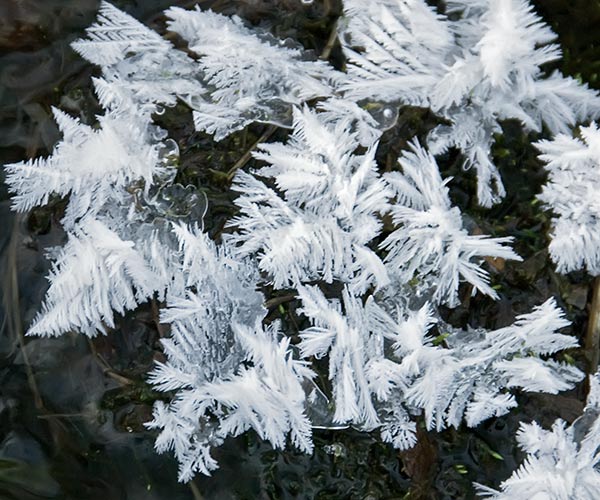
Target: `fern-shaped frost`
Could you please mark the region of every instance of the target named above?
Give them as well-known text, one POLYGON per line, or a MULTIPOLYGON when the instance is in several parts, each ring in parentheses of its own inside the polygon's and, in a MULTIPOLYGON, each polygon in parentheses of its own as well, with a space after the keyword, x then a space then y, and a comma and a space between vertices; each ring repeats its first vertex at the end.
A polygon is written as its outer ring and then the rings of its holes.
POLYGON ((452 21, 436 14, 421 0, 375 0, 365 9, 353 8, 354 2, 346 10, 347 26, 342 33, 344 49, 350 62, 348 82, 344 86, 346 97, 356 100, 367 99, 427 106, 451 124, 437 126, 429 135, 428 144, 435 155, 455 146, 464 152, 467 165, 476 168, 478 179, 478 200, 484 206, 491 206, 505 195, 501 177, 491 158, 491 149, 494 134, 502 132, 499 120, 518 119, 526 129, 540 131, 543 123, 554 133, 563 132, 580 120, 600 114, 600 97, 593 91, 556 71, 547 78, 539 67, 560 57, 559 48, 551 43, 556 37, 534 12, 526 0, 491 0, 484 2, 450 2, 450 9, 458 18, 452 21))
POLYGON ((169 42, 163 39, 160 35, 106 1, 101 1, 97 22, 90 26, 86 31, 88 39, 75 41, 72 46, 82 57, 99 66, 108 66, 123 60, 130 54, 143 51, 167 52, 173 47, 169 42))
POLYGON ((348 81, 342 87, 347 98, 355 100, 381 100, 387 102, 402 102, 424 106, 428 104, 428 93, 445 72, 444 61, 453 48, 453 37, 449 28, 430 6, 420 0, 375 0, 367 4, 354 0, 344 2, 346 21, 340 33, 346 55, 350 63, 348 67, 348 81))
POLYGON ((90 62, 102 68, 103 78, 95 81, 102 106, 112 109, 126 110, 131 113, 145 115, 148 119, 150 113, 160 111, 159 105, 174 106, 178 98, 190 104, 192 99, 204 94, 206 90, 200 81, 201 76, 194 60, 181 51, 175 49, 173 45, 158 34, 135 19, 107 2, 101 2, 97 22, 86 31, 87 37, 73 42, 72 46, 79 54, 90 62))
MULTIPOLYGON (((577 121, 600 112, 597 94, 556 72, 546 76, 539 67, 560 57, 552 34, 524 0, 452 0, 447 3, 449 17, 441 16, 423 0, 346 0, 339 32, 348 62, 345 75, 288 42, 279 41, 263 30, 248 27, 239 17, 174 7, 166 11, 169 29, 187 41, 189 51, 177 50, 169 41, 104 1, 97 22, 72 47, 103 71, 94 83, 104 114, 93 127, 54 109, 63 138, 49 158, 7 165, 7 179, 18 211, 47 203, 52 195, 69 197, 64 222, 69 241, 57 252, 44 305, 28 333, 55 336, 74 329, 93 336, 115 326, 115 314, 131 310, 152 296, 166 303, 159 316, 171 334, 160 340, 167 360, 157 363, 148 380, 157 390, 173 394, 170 402, 157 402, 149 428, 158 429, 157 451, 174 451, 183 482, 219 467, 210 450, 250 429, 279 449, 289 440, 299 451, 313 451, 309 405, 317 405, 304 389, 314 376, 308 360, 324 358, 331 387, 331 421, 380 431, 382 439, 403 450, 417 443, 415 416, 423 415, 428 430, 481 422, 506 413, 517 404, 512 389, 553 393, 572 388, 582 375, 576 367, 551 359, 554 353, 577 346, 576 339, 556 332, 568 324, 552 299, 516 320, 513 325, 493 331, 459 331, 438 320, 435 304, 457 305, 460 281, 495 299, 487 272, 481 266, 483 258, 519 259, 504 239, 468 234, 432 155, 415 142, 400 160, 401 171, 379 175, 375 159, 379 137, 397 121, 397 104, 428 106, 444 120, 427 138, 433 154, 457 146, 478 172, 480 203, 490 206, 505 194, 489 151, 503 119, 518 119, 527 130, 564 132, 577 121), (195 225, 168 222, 180 216, 171 210, 187 189, 173 184, 175 144, 154 121, 156 115, 182 101, 192 109, 196 130, 212 133, 217 141, 255 121, 294 127, 287 143, 261 144, 253 155, 265 165, 251 173, 239 171, 235 178, 239 215, 228 223, 237 230, 218 245, 195 225), (257 290, 265 277, 277 288, 296 287, 310 326, 300 332, 297 349, 276 323, 264 327, 264 295, 257 290), (327 299, 314 281, 340 285, 337 298, 327 299), (393 226, 381 244, 382 219, 393 226), (304 104, 316 100, 315 112, 304 104)), ((585 267, 600 275, 596 221, 600 208, 594 200, 600 146, 598 129, 594 125, 581 129, 582 140, 563 136, 538 144, 551 176, 541 197, 557 214, 551 253, 561 271, 585 267)), ((518 438, 529 455, 527 464, 502 486, 503 493, 530 496, 555 488, 566 498, 597 491, 598 406, 600 381, 595 377, 584 420, 568 429, 560 423, 548 434, 534 425, 523 429, 518 438)), ((201 206, 188 210, 188 219, 201 214, 201 206)))
MULTIPOLYGON (((495 331, 483 332, 448 331, 443 330, 445 346, 436 345, 427 333, 433 321, 430 310, 425 306, 420 311, 407 314, 404 320, 400 310, 396 319, 378 305, 372 303, 370 313, 373 323, 380 325, 378 329, 391 344, 394 355, 390 360, 375 359, 371 363, 370 374, 379 376, 370 383, 375 387, 387 387, 383 384, 387 379, 388 389, 378 391, 377 395, 388 415, 403 415, 410 409, 423 409, 427 428, 440 430, 448 426, 458 426, 463 420, 470 426, 475 426, 487 418, 504 414, 516 405, 515 397, 506 390, 516 386, 525 390, 554 393, 570 388, 583 376, 579 369, 539 357, 577 346, 577 339, 556 333, 556 330, 568 324, 553 301, 548 301, 531 313, 518 317, 513 325, 495 331), (520 371, 518 365, 524 358, 529 371, 520 371)), ((388 418, 388 426, 394 423, 388 418)))
POLYGON ((157 292, 161 292, 166 286, 165 276, 157 275, 149 264, 143 248, 136 248, 134 241, 124 241, 103 223, 96 220, 86 219, 85 224, 69 237, 69 241, 60 251, 49 277, 50 285, 42 310, 35 319, 27 333, 31 335, 54 336, 73 330, 77 330, 89 336, 94 336, 99 333, 106 333, 106 329, 115 327, 113 310, 121 314, 126 310, 131 310, 157 292))
POLYGON ((370 429, 378 425, 379 421, 372 399, 366 373, 366 366, 369 355, 369 331, 365 326, 363 306, 345 289, 343 295, 344 315, 337 303, 330 303, 316 287, 300 287, 298 291, 303 305, 301 312, 311 319, 313 326, 302 332, 300 348, 303 357, 315 356, 318 358, 328 356, 329 362, 329 377, 332 381, 335 410, 333 420, 337 423, 353 423, 370 429))
POLYGON ((549 300, 529 313, 519 316, 513 325, 493 331, 483 333, 479 339, 474 333, 454 332, 445 339, 449 347, 436 363, 431 363, 407 392, 408 402, 424 407, 428 427, 442 428, 446 425, 458 425, 463 414, 468 425, 473 427, 489 417, 502 415, 516 405, 514 398, 504 390, 515 387, 534 392, 545 392, 553 394, 570 388, 583 377, 581 371, 567 364, 544 359, 547 355, 578 346, 577 339, 555 332, 569 324, 553 300, 549 300))
POLYGON ((293 105, 298 105, 308 100, 331 95, 333 90, 332 85, 343 76, 334 71, 324 61, 308 61, 300 48, 287 47, 267 33, 247 28, 238 16, 229 17, 209 11, 202 11, 198 8, 192 11, 172 7, 166 11, 169 29, 181 35, 189 44, 189 48, 199 56, 198 64, 209 92, 206 99, 198 97, 193 101, 195 129, 214 133, 216 141, 254 121, 277 122, 285 121, 293 105))
POLYGON ((583 375, 578 369, 567 364, 545 359, 548 355, 577 346, 577 339, 555 332, 568 324, 552 299, 528 314, 518 317, 513 325, 490 332, 444 331, 444 346, 434 342, 428 331, 436 321, 431 308, 427 304, 417 311, 405 311, 400 307, 394 316, 370 297, 365 304, 344 290, 342 303, 327 300, 316 287, 300 287, 299 292, 303 305, 302 311, 314 325, 301 333, 300 349, 303 357, 329 357, 329 377, 333 388, 334 421, 354 424, 369 428, 380 427, 382 438, 405 450, 416 442, 415 427, 410 416, 423 411, 427 428, 439 430, 465 422, 472 427, 491 417, 503 415, 517 404, 509 389, 514 388, 538 392, 554 393, 571 388, 583 375))
POLYGON ((246 255, 256 253, 262 270, 271 276, 276 287, 293 285, 316 279, 322 279, 328 282, 338 279, 349 282, 355 291, 365 290, 369 285, 382 286, 387 284, 387 274, 377 255, 367 245, 380 233, 381 225, 376 212, 386 209, 387 201, 387 188, 377 174, 374 157, 375 145, 362 154, 354 153, 359 144, 357 134, 346 129, 344 121, 335 125, 323 123, 317 114, 305 109, 294 113, 294 132, 287 144, 271 144, 259 146, 261 151, 254 156, 269 163, 255 173, 260 176, 272 178, 281 195, 257 179, 245 173, 239 173, 236 179, 236 189, 243 194, 235 201, 241 210, 241 215, 232 221, 239 231, 232 239, 240 244, 239 252, 246 255))
POLYGON ((12 206, 17 210, 25 211, 48 202, 50 196, 54 194, 62 196, 70 195, 68 207, 63 222, 66 229, 72 229, 78 220, 86 216, 95 216, 108 202, 119 203, 126 194, 126 188, 134 181, 143 181, 147 188, 152 182, 153 176, 161 171, 157 141, 150 141, 147 123, 132 117, 111 112, 99 117, 99 129, 93 128, 55 108, 53 112, 63 136, 63 140, 57 144, 51 156, 46 159, 37 159, 5 166, 10 190, 15 193, 12 206))
POLYGON ((185 386, 190 379, 198 381, 227 377, 236 370, 244 355, 232 331, 231 323, 254 324, 255 320, 264 316, 263 297, 256 289, 258 278, 257 268, 247 261, 234 259, 227 248, 219 247, 197 228, 189 228, 184 225, 175 225, 173 230, 179 244, 179 261, 174 267, 175 280, 169 288, 166 307, 161 312, 161 322, 171 325, 171 337, 162 340, 163 348, 169 360, 168 364, 158 364, 151 377, 151 381, 161 390, 172 390, 185 386))
POLYGON ((180 99, 192 108, 194 121, 197 130, 214 134, 217 141, 253 122, 289 124, 292 106, 315 98, 331 96, 344 75, 334 70, 324 61, 311 61, 303 50, 277 40, 266 31, 247 28, 238 16, 228 17, 211 11, 189 10, 173 7, 166 11, 168 29, 182 36, 188 43, 189 47, 198 57, 194 59, 130 16, 103 1, 97 23, 87 30, 87 38, 73 42, 73 48, 89 61, 102 67, 104 80, 111 83, 103 97, 114 106, 148 114, 160 111, 160 106, 172 106, 180 99))
MULTIPOLYGON (((250 429, 277 448, 284 447, 288 433, 293 444, 300 450, 308 453, 312 452, 311 427, 304 410, 304 391, 302 387, 302 380, 312 378, 313 374, 304 363, 293 359, 289 346, 289 339, 276 340, 277 331, 275 327, 264 330, 258 321, 254 328, 233 324, 233 330, 244 351, 247 365, 241 366, 233 376, 208 382, 199 380, 191 373, 188 379, 182 382, 177 396, 169 405, 157 403, 154 410, 154 419, 147 427, 162 429, 155 445, 158 451, 173 450, 180 464, 179 475, 182 481, 189 481, 197 471, 208 475, 217 467, 217 463, 210 455, 210 448, 222 444, 226 436, 236 436, 250 429)), ((189 370, 193 369, 195 365, 188 365, 189 370)))
POLYGON ((236 436, 251 428, 276 447, 284 447, 288 433, 294 445, 306 452, 312 451, 311 428, 304 411, 304 391, 301 384, 303 378, 312 378, 312 372, 301 362, 293 361, 288 339, 277 340, 278 331, 275 326, 263 330, 261 321, 265 313, 262 294, 256 291, 257 269, 247 261, 234 259, 227 248, 217 246, 197 228, 178 225, 173 228, 179 244, 179 262, 175 279, 167 295, 167 307, 161 312, 161 321, 171 325, 171 336, 162 341, 167 361, 158 364, 150 376, 150 382, 160 391, 177 391, 170 404, 156 403, 154 411, 154 419, 147 427, 161 429, 156 442, 157 451, 173 450, 180 464, 180 480, 187 481, 197 472, 208 474, 218 465, 210 455, 210 448, 222 444, 226 436, 236 436))

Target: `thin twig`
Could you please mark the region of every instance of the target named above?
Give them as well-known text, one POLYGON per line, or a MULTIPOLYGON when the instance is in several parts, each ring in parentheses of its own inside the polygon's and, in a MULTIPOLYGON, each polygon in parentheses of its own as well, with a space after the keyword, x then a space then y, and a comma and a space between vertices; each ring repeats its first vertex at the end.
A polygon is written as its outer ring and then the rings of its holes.
POLYGON ((227 173, 227 177, 230 182, 232 180, 237 170, 241 168, 251 159, 252 153, 259 144, 269 139, 277 129, 277 127, 271 124, 267 129, 252 145, 236 163, 227 173))
POLYGON ((289 302, 293 300, 297 297, 295 294, 289 294, 291 295, 277 296, 270 299, 265 302, 265 307, 270 310, 284 303, 289 302))
POLYGON ((338 37, 337 30, 337 20, 333 26, 329 36, 326 44, 322 52, 319 57, 319 59, 326 61, 328 60, 334 47, 338 37))
POLYGON ((204 500, 204 498, 200 491, 196 485, 193 480, 188 483, 188 484, 192 493, 194 500, 204 500))
POLYGON ((28 384, 32 393, 35 407, 40 411, 44 410, 44 405, 42 400, 28 355, 24 338, 24 333, 21 318, 19 293, 17 253, 18 228, 20 224, 21 215, 17 215, 14 221, 13 230, 7 253, 7 265, 9 276, 8 288, 5 300, 5 310, 7 311, 7 320, 9 316, 8 311, 14 312, 8 321, 9 329, 13 331, 16 335, 25 367, 28 384), (10 297, 11 304, 8 303, 8 297, 10 297))
POLYGON ((589 314, 588 326, 585 339, 585 345, 590 365, 590 373, 594 373, 597 371, 600 359, 600 277, 596 277, 593 282, 592 286, 593 288, 592 301, 590 305, 589 314))
POLYGON ((66 413, 53 413, 55 414, 50 414, 38 415, 37 418, 40 419, 45 419, 66 418, 80 418, 87 417, 87 414, 83 413, 74 413, 70 414, 66 413))
POLYGON ((93 355, 96 360, 102 369, 104 375, 108 376, 122 385, 133 385, 135 382, 131 379, 124 376, 115 371, 100 353, 98 353, 91 339, 88 337, 88 344, 93 355))

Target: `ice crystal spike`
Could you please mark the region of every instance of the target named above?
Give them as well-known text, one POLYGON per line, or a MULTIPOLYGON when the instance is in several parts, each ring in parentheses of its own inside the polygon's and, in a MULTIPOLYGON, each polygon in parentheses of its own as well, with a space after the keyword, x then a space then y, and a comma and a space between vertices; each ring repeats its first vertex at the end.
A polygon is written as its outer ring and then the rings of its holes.
POLYGON ((563 420, 557 419, 550 430, 545 430, 537 422, 522 423, 516 437, 519 446, 527 455, 522 465, 507 479, 500 484, 499 490, 476 484, 482 497, 498 500, 508 500, 519 498, 569 500, 595 500, 600 490, 600 456, 598 452, 600 445, 600 411, 598 396, 600 392, 600 375, 597 373, 589 377, 590 389, 584 414, 568 426, 563 420))

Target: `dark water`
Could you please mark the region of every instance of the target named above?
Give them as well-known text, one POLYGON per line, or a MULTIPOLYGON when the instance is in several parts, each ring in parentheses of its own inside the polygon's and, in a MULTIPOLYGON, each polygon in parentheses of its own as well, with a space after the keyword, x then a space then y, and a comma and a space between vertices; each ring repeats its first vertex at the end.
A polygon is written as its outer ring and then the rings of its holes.
MULTIPOLYGON (((0 241, 2 293, 0 348, 0 499, 116 499, 343 498, 379 499, 404 498, 411 487, 411 498, 472 498, 472 480, 492 485, 507 477, 521 458, 513 443, 518 418, 538 418, 547 424, 558 416, 572 421, 582 409, 582 391, 556 397, 522 397, 522 414, 493 420, 475 430, 455 429, 438 435, 424 433, 415 451, 399 454, 379 441, 376 436, 352 431, 315 433, 316 452, 311 458, 294 452, 274 451, 251 434, 231 441, 214 453, 222 468, 211 478, 197 478, 192 485, 177 484, 175 462, 167 455, 158 457, 153 450, 153 435, 145 431, 142 424, 149 419, 155 395, 145 386, 144 375, 159 354, 154 310, 151 304, 119 322, 118 330, 92 342, 79 335, 66 335, 57 339, 23 338, 23 332, 39 308, 45 289, 48 266, 43 249, 61 244, 64 236, 57 221, 61 210, 60 200, 27 216, 16 217, 10 212, 8 194, 0 181, 0 241)), ((78 58, 68 46, 95 19, 97 0, 0 0, 0 164, 47 154, 60 137, 49 112, 54 105, 90 122, 98 109, 90 89, 90 77, 97 71, 78 58)), ((519 195, 516 190, 508 206, 501 206, 489 215, 504 224, 507 210, 516 211, 521 238, 530 246, 519 251, 528 258, 508 271, 502 304, 476 303, 472 309, 449 312, 450 320, 489 324, 491 317, 501 323, 555 293, 563 297, 577 329, 583 327, 589 283, 584 276, 556 277, 547 264, 539 212, 532 215, 529 205, 530 192, 519 195)), ((200 5, 228 13, 236 12, 255 23, 271 23, 279 36, 298 36, 307 47, 317 50, 323 46, 339 8, 339 2, 316 2, 308 7, 297 0, 234 0, 204 2, 200 5)), ((564 69, 597 85, 600 66, 600 8, 595 0, 563 1, 539 1, 540 12, 551 22, 567 46, 564 69)), ((113 2, 152 26, 161 29, 160 11, 170 5, 192 6, 196 2, 159 0, 113 2)), ((524 139, 518 133, 508 134, 503 144, 529 162, 524 139)), ((510 164, 503 169, 511 176, 510 164)))

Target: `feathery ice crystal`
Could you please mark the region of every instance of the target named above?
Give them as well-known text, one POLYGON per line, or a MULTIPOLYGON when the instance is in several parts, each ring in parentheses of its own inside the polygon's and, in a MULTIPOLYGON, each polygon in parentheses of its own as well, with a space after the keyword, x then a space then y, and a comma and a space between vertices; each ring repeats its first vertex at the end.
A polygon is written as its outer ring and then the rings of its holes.
POLYGON ((157 451, 172 449, 180 463, 180 479, 187 482, 198 471, 207 474, 218 466, 210 454, 210 447, 220 445, 228 435, 235 436, 251 428, 276 447, 284 447, 288 431, 295 445, 303 451, 312 451, 311 426, 304 412, 304 391, 301 384, 304 379, 311 379, 313 374, 305 363, 292 359, 287 336, 278 341, 278 329, 275 325, 263 330, 261 322, 266 310, 262 307, 263 296, 255 290, 257 270, 253 263, 234 259, 227 247, 218 247, 200 230, 180 225, 173 228, 179 243, 179 259, 175 281, 167 296, 167 306, 162 312, 160 321, 171 325, 171 337, 162 340, 167 362, 158 363, 149 380, 160 391, 178 391, 170 404, 156 403, 153 421, 146 425, 161 431, 157 440, 157 451))
POLYGON ((396 203, 391 206, 391 213, 394 223, 399 226, 382 243, 380 247, 388 251, 385 261, 388 269, 398 283, 408 283, 416 276, 425 283, 418 284, 421 292, 433 287, 433 300, 438 303, 446 303, 452 307, 458 305, 458 293, 459 280, 463 279, 473 286, 473 292, 479 291, 494 298, 499 296, 488 284, 488 274, 472 259, 487 257, 521 260, 511 249, 502 244, 511 242, 511 238, 492 238, 482 235, 469 235, 464 228, 459 209, 451 206, 446 183, 452 179, 442 180, 434 157, 416 142, 399 160, 403 172, 392 172, 384 175, 396 198, 396 203))
POLYGON ((254 121, 281 124, 287 122, 291 106, 319 97, 332 96, 333 88, 342 77, 325 62, 307 60, 300 47, 287 47, 282 41, 275 40, 270 33, 246 28, 238 16, 228 17, 209 11, 201 11, 198 7, 193 11, 173 7, 164 13, 172 20, 168 23, 168 29, 179 34, 188 42, 190 50, 199 56, 197 65, 206 89, 203 96, 198 95, 191 101, 196 129, 214 133, 216 141, 254 121))
POLYGON ((539 197, 544 203, 550 207, 556 216, 553 220, 552 240, 549 246, 550 256, 557 265, 559 272, 567 272, 585 268, 594 276, 600 275, 600 198, 598 194, 600 190, 600 133, 597 124, 593 123, 589 126, 580 128, 580 139, 562 134, 550 141, 540 141, 535 145, 543 154, 539 157, 545 162, 549 177, 548 181, 539 197))
POLYGON ((387 188, 378 174, 374 158, 376 143, 363 154, 354 153, 359 145, 357 134, 351 132, 343 120, 334 125, 323 123, 318 114, 306 109, 294 111, 294 132, 287 144, 268 144, 259 146, 260 152, 255 154, 256 158, 266 161, 269 165, 258 170, 255 175, 272 178, 283 197, 255 177, 244 173, 237 174, 235 189, 243 193, 236 202, 242 213, 231 222, 240 230, 232 239, 240 243, 239 250, 242 254, 257 253, 261 269, 272 276, 275 287, 294 285, 320 278, 329 283, 337 279, 350 283, 353 289, 363 292, 371 283, 378 287, 389 284, 385 268, 377 255, 367 246, 381 232, 381 223, 376 214, 387 210, 387 188))
POLYGON ((513 325, 493 331, 459 331, 446 324, 445 347, 433 344, 433 337, 427 333, 436 321, 431 307, 427 304, 417 311, 404 311, 399 306, 394 317, 371 297, 364 304, 345 290, 342 303, 327 300, 316 287, 299 287, 303 307, 302 311, 314 325, 301 333, 300 351, 303 357, 329 357, 329 377, 332 381, 335 411, 334 423, 351 423, 369 430, 381 426, 383 439, 402 449, 412 446, 416 440, 414 423, 408 421, 408 414, 424 413, 427 428, 441 430, 449 426, 458 427, 464 419, 471 428, 490 417, 503 415, 516 405, 516 400, 506 389, 516 388, 553 394, 570 388, 583 377, 578 368, 541 357, 578 345, 574 338, 555 332, 568 324, 552 299, 543 304, 530 313, 520 316, 513 325), (393 356, 385 356, 390 349, 393 356))

